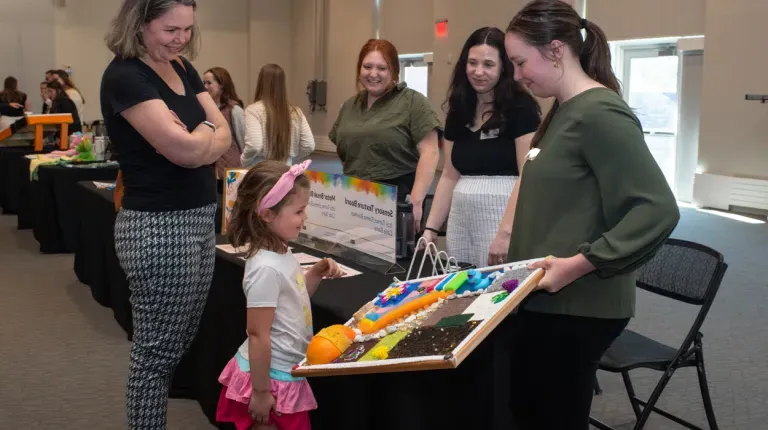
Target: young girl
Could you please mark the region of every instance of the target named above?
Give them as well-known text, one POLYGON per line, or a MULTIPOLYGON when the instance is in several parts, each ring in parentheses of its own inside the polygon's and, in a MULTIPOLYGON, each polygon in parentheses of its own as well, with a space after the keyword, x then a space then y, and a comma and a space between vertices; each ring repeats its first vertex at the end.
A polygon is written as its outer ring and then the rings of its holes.
POLYGON ((229 230, 230 241, 234 247, 246 246, 248 250, 243 284, 247 305, 247 339, 227 365, 218 379, 224 385, 217 408, 217 420, 221 422, 233 422, 238 430, 255 428, 310 429, 309 411, 317 407, 311 388, 305 378, 293 378, 289 372, 303 357, 313 332, 309 297, 314 293, 322 279, 339 277, 344 274, 333 260, 326 258, 317 263, 304 273, 286 243, 297 238, 306 218, 305 210, 309 200, 309 180, 302 174, 312 161, 308 160, 291 167, 277 161, 265 161, 252 168, 245 176, 238 189, 238 198, 234 207, 229 230))

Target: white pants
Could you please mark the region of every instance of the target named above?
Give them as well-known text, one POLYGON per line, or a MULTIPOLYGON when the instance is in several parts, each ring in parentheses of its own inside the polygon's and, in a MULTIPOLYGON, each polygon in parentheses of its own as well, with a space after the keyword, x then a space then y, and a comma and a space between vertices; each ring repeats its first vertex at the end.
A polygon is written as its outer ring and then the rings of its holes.
POLYGON ((518 177, 514 176, 461 176, 454 189, 448 221, 446 236, 447 255, 454 257, 460 262, 473 264, 479 268, 488 266, 488 254, 490 246, 496 235, 514 185, 518 177))

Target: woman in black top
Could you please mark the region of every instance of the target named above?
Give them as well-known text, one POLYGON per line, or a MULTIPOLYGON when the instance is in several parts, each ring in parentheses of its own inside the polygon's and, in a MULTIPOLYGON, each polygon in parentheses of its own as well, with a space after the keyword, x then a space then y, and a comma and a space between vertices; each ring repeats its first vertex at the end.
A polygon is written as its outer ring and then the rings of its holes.
POLYGON ((170 376, 195 335, 212 280, 215 249, 214 218, 216 203, 215 177, 212 165, 231 145, 230 130, 218 108, 205 89, 197 72, 182 54, 194 57, 199 45, 199 29, 195 22, 195 0, 125 0, 112 25, 106 44, 116 56, 105 70, 101 85, 101 107, 107 130, 122 171, 124 194, 115 226, 115 246, 120 263, 126 274, 131 292, 134 331, 127 391, 128 425, 130 429, 164 429, 170 376))
POLYGON ((12 76, 7 76, 4 81, 2 93, 0 91, 0 103, 13 103, 22 105, 23 109, 27 111, 31 111, 31 104, 30 104, 26 93, 18 90, 18 80, 12 76))
POLYGON ((82 125, 75 103, 70 99, 62 85, 57 81, 52 81, 47 83, 48 98, 51 100, 51 105, 48 113, 52 114, 61 113, 68 113, 72 115, 73 123, 69 125, 69 133, 82 132, 82 125))
MULTIPOLYGON (((471 263, 479 267, 502 263, 496 259, 489 262, 489 251, 495 238, 510 195, 517 184, 520 166, 530 146, 530 141, 540 122, 540 108, 531 95, 512 79, 514 71, 504 46, 504 34, 500 29, 486 27, 475 31, 467 40, 455 67, 449 92, 444 145, 445 160, 423 236, 432 243, 436 240, 438 231, 448 216, 447 253, 461 262, 471 263)), ((502 248, 506 251, 508 237, 502 248)))

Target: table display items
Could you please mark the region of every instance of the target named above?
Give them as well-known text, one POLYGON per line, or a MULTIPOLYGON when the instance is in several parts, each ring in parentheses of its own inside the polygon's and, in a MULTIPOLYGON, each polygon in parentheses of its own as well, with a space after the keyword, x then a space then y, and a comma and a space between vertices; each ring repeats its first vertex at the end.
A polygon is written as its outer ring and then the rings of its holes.
POLYGON ((445 259, 447 265, 432 243, 427 246, 415 279, 410 279, 415 260, 411 264, 405 281, 396 280, 357 311, 344 325, 334 325, 322 329, 310 341, 305 359, 292 370, 293 376, 329 376, 456 368, 536 287, 544 274, 542 269, 529 270, 528 265, 541 259, 507 263, 495 266, 458 270, 452 259, 445 259), (426 258, 432 258, 433 273, 426 277, 419 277, 426 258))

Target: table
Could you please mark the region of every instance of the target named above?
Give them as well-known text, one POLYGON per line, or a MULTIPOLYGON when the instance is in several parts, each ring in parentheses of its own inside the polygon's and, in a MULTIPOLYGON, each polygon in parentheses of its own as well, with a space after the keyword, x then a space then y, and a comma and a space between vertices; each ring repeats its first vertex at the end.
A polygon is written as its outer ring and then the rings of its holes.
POLYGON ((42 165, 38 167, 38 180, 31 182, 31 197, 33 216, 33 226, 34 236, 40 244, 40 251, 44 253, 70 253, 75 251, 80 225, 79 220, 82 210, 77 204, 77 182, 86 180, 95 181, 113 181, 117 178, 118 166, 114 165, 105 166, 100 164, 78 166, 42 165))
MULTIPOLYGON (((507 407, 509 374, 506 365, 510 353, 503 336, 512 320, 508 319, 504 328, 498 329, 455 370, 316 378, 309 379, 320 408, 311 414, 313 429, 464 429, 468 428, 509 429, 511 425, 507 407), (457 404, 459 408, 446 408, 446 404, 457 404)), ((245 300, 241 289, 244 261, 217 249, 214 280, 197 336, 176 372, 173 382, 178 394, 196 399, 211 423, 215 424, 215 412, 221 387, 217 380, 220 372, 245 338, 245 300)), ((312 298, 313 325, 316 331, 333 324, 344 323, 361 306, 390 283, 393 277, 371 272, 351 262, 338 260, 364 273, 359 276, 324 282, 312 298)), ((295 251, 318 255, 317 251, 295 245, 295 251)))
POLYGON ((26 193, 22 192, 21 188, 25 178, 27 183, 29 181, 28 168, 29 161, 24 158, 25 155, 45 152, 37 152, 30 146, 24 146, 22 147, 8 147, 0 148, 0 205, 4 214, 17 214, 21 199, 26 197, 26 193), (25 177, 20 174, 23 164, 27 165, 27 173, 25 177))
MULTIPOLYGON (((116 216, 113 191, 96 188, 92 181, 82 181, 75 186, 76 200, 80 214, 76 232, 74 270, 80 282, 90 287, 92 296, 103 306, 112 308, 115 320, 125 331, 129 340, 132 339, 132 315, 129 301, 130 293, 125 275, 117 258, 114 243, 114 224, 116 216)), ((215 225, 218 233, 221 225, 221 211, 219 206, 216 211, 215 225)))
MULTIPOLYGON (((459 429, 476 428, 509 430, 511 425, 507 407, 509 376, 506 365, 510 352, 504 337, 514 319, 509 318, 455 370, 449 370, 309 379, 320 407, 311 416, 314 430, 331 429, 459 429)), ((217 250, 213 282, 196 338, 176 369, 172 382, 171 395, 196 400, 211 423, 215 423, 215 412, 221 387, 218 382, 220 372, 245 338, 245 301, 241 286, 245 261, 217 250)), ((80 183, 79 190, 82 211, 81 224, 93 228, 82 229, 75 260, 75 270, 82 282, 90 284, 94 298, 104 305, 112 308, 116 319, 129 335, 132 331, 128 286, 113 254, 114 246, 111 230, 114 214, 111 194, 86 183, 80 183), (91 267, 102 264, 104 270, 91 267)), ((312 299, 313 324, 316 331, 335 323, 344 323, 362 305, 391 282, 392 277, 374 273, 353 263, 338 260, 364 273, 359 276, 324 282, 312 299)), ((296 251, 318 255, 317 251, 297 246, 296 251)), ((219 243, 226 240, 219 235, 219 243)))

